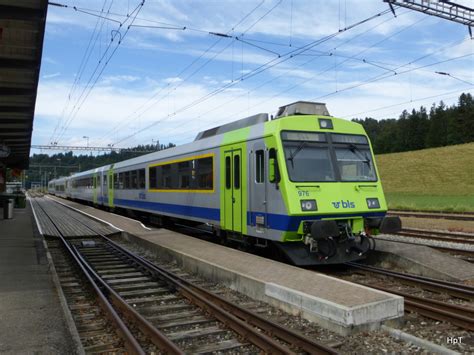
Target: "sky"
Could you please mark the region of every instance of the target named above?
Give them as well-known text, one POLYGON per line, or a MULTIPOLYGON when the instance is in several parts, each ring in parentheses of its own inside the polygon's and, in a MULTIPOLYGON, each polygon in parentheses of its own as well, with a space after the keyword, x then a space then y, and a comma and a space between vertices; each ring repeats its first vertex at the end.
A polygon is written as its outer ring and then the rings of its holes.
MULTIPOLYGON (((279 107, 299 100, 325 102, 332 116, 348 119, 370 117, 378 119, 398 117, 402 111, 443 102, 452 106, 462 92, 474 92, 474 44, 466 26, 398 7, 395 18, 382 0, 212 0, 97 0, 57 0, 63 7, 49 5, 34 123, 32 145, 56 145, 133 147, 139 144, 168 143, 182 144, 192 141, 200 131, 259 113, 275 114, 279 107)), ((456 1, 467 6, 474 6, 474 0, 456 1)))

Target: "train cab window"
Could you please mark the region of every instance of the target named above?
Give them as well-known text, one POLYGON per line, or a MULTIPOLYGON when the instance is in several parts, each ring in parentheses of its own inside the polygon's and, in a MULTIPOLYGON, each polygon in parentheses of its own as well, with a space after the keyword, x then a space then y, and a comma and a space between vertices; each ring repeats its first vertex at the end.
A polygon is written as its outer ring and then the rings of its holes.
POLYGON ((263 183, 265 178, 264 174, 265 170, 264 163, 264 150, 257 150, 255 153, 255 179, 256 183, 263 183))
POLYGON ((231 187, 231 159, 228 155, 225 159, 225 179, 226 189, 230 189, 231 187))
POLYGON ((139 169, 138 172, 138 188, 140 189, 144 189, 146 186, 146 180, 145 173, 145 169, 139 169))
POLYGON ((240 189, 240 155, 235 155, 234 158, 234 188, 236 189, 240 189))

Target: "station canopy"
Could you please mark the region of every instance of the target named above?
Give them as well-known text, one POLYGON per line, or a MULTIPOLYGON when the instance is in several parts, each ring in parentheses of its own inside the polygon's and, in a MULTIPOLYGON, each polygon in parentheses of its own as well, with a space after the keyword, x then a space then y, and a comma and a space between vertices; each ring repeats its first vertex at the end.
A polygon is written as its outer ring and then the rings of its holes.
POLYGON ((37 92, 44 36, 48 2, 44 0, 0 0, 0 165, 12 168, 24 169, 28 167, 34 114, 37 92))

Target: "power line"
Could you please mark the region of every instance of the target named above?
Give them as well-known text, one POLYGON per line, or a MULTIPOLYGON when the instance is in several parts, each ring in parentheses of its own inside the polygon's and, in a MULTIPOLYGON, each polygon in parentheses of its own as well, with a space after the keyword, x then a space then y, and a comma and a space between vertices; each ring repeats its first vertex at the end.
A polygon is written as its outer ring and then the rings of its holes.
POLYGON ((474 53, 468 53, 470 54, 463 55, 445 60, 440 61, 413 68, 408 69, 403 71, 396 71, 399 69, 405 67, 421 60, 421 58, 425 58, 427 56, 423 56, 410 62, 395 68, 395 74, 386 75, 382 74, 368 79, 357 84, 346 87, 340 90, 334 91, 324 95, 311 99, 315 101, 326 97, 357 88, 389 77, 393 77, 395 75, 399 76, 403 74, 435 65, 444 63, 468 57, 474 55, 474 53))
MULTIPOLYGON (((172 90, 174 91, 186 82, 211 62, 225 50, 231 46, 233 42, 230 43, 217 52, 211 57, 191 73, 183 80, 169 89, 168 93, 160 99, 153 101, 156 97, 168 87, 171 83, 160 90, 147 101, 147 103, 152 102, 149 106, 143 109, 137 116, 133 118, 135 120, 139 118, 159 102, 170 95, 172 90)), ((206 54, 218 43, 224 38, 231 38, 235 40, 238 38, 227 35, 242 23, 264 3, 264 0, 263 0, 247 14, 235 25, 227 33, 222 35, 215 43, 183 70, 181 72, 178 77, 206 54)), ((273 11, 282 1, 281 0, 268 10, 241 33, 241 37, 246 33, 265 17, 273 11)), ((128 121, 128 119, 132 117, 128 116, 122 122, 128 121)), ((106 135, 110 136, 113 132, 106 135)), ((145 105, 140 106, 144 107, 145 105)))
POLYGON ((356 116, 356 117, 360 115, 365 115, 365 114, 379 111, 398 106, 415 102, 431 99, 440 97, 457 93, 458 94, 464 92, 465 89, 461 90, 458 89, 453 91, 445 92, 441 94, 432 95, 424 97, 393 104, 388 105, 369 110, 359 112, 346 115, 341 117, 342 118, 352 118, 356 116))
MULTIPOLYGON (((314 62, 318 57, 307 61, 302 64, 297 66, 297 68, 288 70, 281 74, 255 87, 251 90, 223 103, 207 111, 196 118, 197 119, 221 107, 226 106, 230 103, 249 94, 256 91, 295 70, 310 63, 314 62)), ((337 64, 337 68, 350 60, 358 60, 368 64, 374 65, 373 62, 365 59, 358 59, 356 57, 374 47, 379 45, 384 42, 406 30, 426 20, 428 18, 423 18, 386 37, 382 40, 376 42, 366 48, 351 56, 341 56, 347 59, 337 64)), ((325 69, 308 78, 301 81, 273 95, 269 99, 259 102, 258 104, 251 107, 252 108, 259 106, 268 101, 308 82, 330 70, 334 69, 334 65, 330 65, 325 69)), ((391 17, 350 38, 338 45, 334 50, 364 35, 389 21, 391 21, 395 18, 391 17)), ((319 52, 326 56, 330 56, 334 55, 334 52, 319 52)), ((247 110, 242 110, 236 114, 233 114, 227 117, 236 116, 247 110)), ((180 124, 172 129, 171 132, 184 125, 185 124, 180 124)), ((388 71, 393 71, 392 69, 386 68, 382 68, 388 71)), ((401 16, 409 12, 408 10, 400 15, 401 16)), ((216 123, 219 121, 212 121, 211 123, 216 123)), ((378 64, 374 66, 380 67, 378 64)))
POLYGON ((142 132, 149 129, 164 119, 172 117, 179 113, 187 110, 205 101, 223 91, 235 85, 240 82, 255 76, 271 68, 295 57, 313 48, 318 45, 327 41, 338 35, 386 14, 390 12, 390 10, 385 10, 353 24, 332 34, 311 42, 305 45, 286 53, 279 58, 273 59, 260 66, 246 74, 242 75, 240 79, 236 80, 213 91, 194 101, 189 104, 184 106, 172 113, 159 119, 134 133, 127 136, 121 139, 114 144, 119 143, 129 139, 142 132))
MULTIPOLYGON (((209 59, 193 72, 186 77, 183 81, 171 88, 172 83, 169 83, 159 90, 137 109, 118 123, 112 130, 105 134, 105 138, 113 135, 115 131, 126 123, 128 123, 131 118, 141 110, 145 109, 134 118, 138 119, 160 101, 167 97, 171 92, 171 90, 175 90, 206 66, 221 53, 231 45, 228 45, 215 54, 213 57, 209 59), (152 101, 168 88, 170 88, 169 93, 160 99, 154 102, 152 101), (146 108, 145 107, 152 102, 152 104, 146 108)), ((196 58, 175 76, 179 77, 196 63, 215 47, 223 38, 219 38, 198 57, 196 58)), ((253 8, 234 25, 226 34, 230 33, 252 15, 256 10, 262 6, 265 0, 263 0, 253 8)), ((244 33, 249 30, 247 29, 244 33)))
MULTIPOLYGON (((76 88, 82 77, 82 75, 88 62, 93 50, 95 47, 99 34, 102 29, 103 25, 103 21, 99 18, 96 22, 94 29, 90 37, 88 44, 81 60, 81 62, 73 83, 68 93, 66 102, 64 106, 60 117, 49 140, 52 143, 56 133, 60 126, 64 118, 64 116, 69 105, 71 97, 74 95, 76 88), (96 33, 98 26, 100 22, 102 22, 99 30, 97 34, 96 33), (94 41, 91 49, 91 44, 94 39, 94 41)), ((102 14, 104 10, 106 4, 108 0, 104 0, 104 2, 100 14, 102 14)), ((114 0, 112 0, 109 7, 109 12, 114 0)), ((61 7, 67 7, 67 5, 61 5, 61 7)))
MULTIPOLYGON (((396 72, 396 75, 400 75, 425 68, 459 59, 465 58, 474 54, 472 53, 440 61, 409 69, 401 72, 396 72)), ((462 41, 451 44, 440 49, 440 52, 458 45, 462 43, 467 40, 462 40, 462 41)), ((336 91, 330 94, 338 93, 342 91, 351 89, 360 86, 361 86, 373 81, 365 82, 365 81, 352 87, 343 89, 343 90, 336 91)), ((296 84, 289 88, 278 93, 274 95, 264 102, 266 102, 275 97, 280 95, 285 92, 301 84, 296 84)), ((410 64, 414 63, 418 61, 422 58, 424 59, 428 56, 436 53, 439 51, 435 51, 428 55, 424 55, 410 62, 410 64)), ((394 75, 382 75, 380 76, 376 76, 377 80, 372 80, 375 81, 380 80, 388 77, 392 77, 394 75)), ((401 69, 409 64, 404 64, 397 67, 396 69, 401 69)), ((182 126, 182 124, 168 131, 173 131, 182 126)), ((332 68, 330 65, 327 69, 316 75, 318 75, 332 68)), ((319 97, 311 100, 315 101, 319 100, 321 97, 319 97)), ((472 86, 474 84, 464 81, 472 86)), ((261 102, 257 105, 252 106, 254 107, 259 106, 261 102)), ((363 50, 364 51, 370 49, 370 47, 363 50)), ((303 81, 311 80, 315 77, 303 81)), ((329 96, 329 94, 322 96, 329 96)), ((210 123, 216 123, 216 121, 210 123)), ((244 111, 243 109, 240 113, 244 111)), ((460 90, 454 91, 456 92, 460 90)))
POLYGON ((144 5, 144 0, 142 0, 130 15, 128 19, 120 25, 118 30, 111 31, 113 34, 111 40, 96 66, 86 85, 82 91, 81 94, 73 107, 68 119, 58 135, 57 142, 62 138, 73 120, 82 107, 87 98, 101 76, 103 72, 130 30, 130 25, 128 25, 123 35, 120 31, 121 27, 130 19, 132 25, 136 17, 144 5), (119 37, 117 44, 110 55, 107 56, 112 44, 117 37, 119 37), (98 73, 91 86, 90 84, 98 71, 98 73), (104 63, 99 71, 99 69, 104 60, 104 63))

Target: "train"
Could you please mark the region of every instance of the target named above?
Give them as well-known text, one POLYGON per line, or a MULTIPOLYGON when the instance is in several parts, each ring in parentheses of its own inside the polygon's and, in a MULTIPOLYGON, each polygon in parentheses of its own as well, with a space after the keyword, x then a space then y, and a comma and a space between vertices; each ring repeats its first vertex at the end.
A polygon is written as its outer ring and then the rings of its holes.
POLYGON ((387 206, 369 138, 361 124, 330 116, 325 103, 299 101, 280 107, 275 116, 259 114, 203 131, 190 143, 82 172, 50 181, 48 187, 51 194, 112 210, 120 210, 148 217, 151 222, 161 224, 171 221, 206 226, 220 242, 233 241, 250 248, 270 248, 295 265, 304 266, 339 264, 365 258, 373 247, 372 236, 381 233, 394 233, 401 229, 400 218, 386 215, 387 206))

